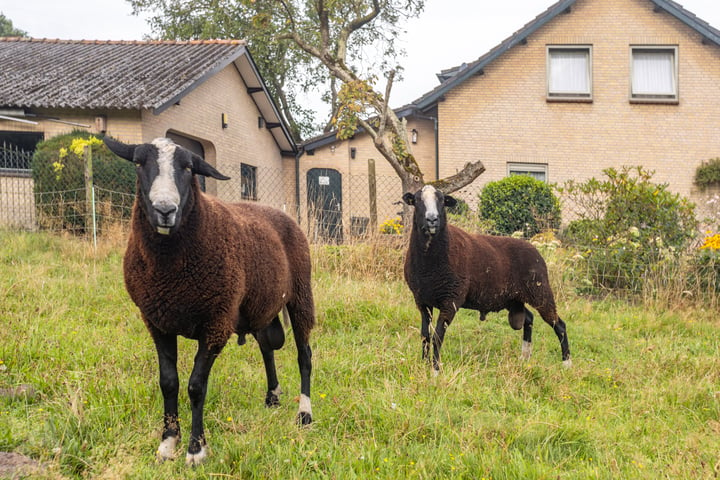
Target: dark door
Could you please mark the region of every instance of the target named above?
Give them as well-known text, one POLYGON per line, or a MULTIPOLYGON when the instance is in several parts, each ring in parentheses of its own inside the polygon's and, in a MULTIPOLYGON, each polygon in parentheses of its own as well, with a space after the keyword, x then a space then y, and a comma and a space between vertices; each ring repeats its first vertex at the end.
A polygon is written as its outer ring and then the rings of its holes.
POLYGON ((329 241, 339 243, 343 242, 342 209, 342 176, 336 169, 312 168, 307 173, 307 190, 308 218, 314 240, 329 241))

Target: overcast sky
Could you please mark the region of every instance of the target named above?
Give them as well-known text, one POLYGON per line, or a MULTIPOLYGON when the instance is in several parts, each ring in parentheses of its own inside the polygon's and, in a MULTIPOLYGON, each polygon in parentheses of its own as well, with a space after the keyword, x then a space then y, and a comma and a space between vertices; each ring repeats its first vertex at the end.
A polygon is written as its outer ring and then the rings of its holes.
MULTIPOLYGON (((411 20, 407 26, 407 33, 400 39, 408 55, 401 63, 405 69, 405 80, 393 88, 391 103, 392 107, 399 107, 416 99, 432 89, 438 84, 435 74, 442 70, 475 60, 505 39, 555 2, 557 0, 426 0, 426 8, 420 18, 411 20)), ((144 19, 132 15, 132 9, 125 0, 0 0, 0 12, 12 21, 15 27, 36 38, 120 40, 140 40, 151 31, 144 19)), ((720 30, 720 0, 678 0, 684 7, 720 30)))

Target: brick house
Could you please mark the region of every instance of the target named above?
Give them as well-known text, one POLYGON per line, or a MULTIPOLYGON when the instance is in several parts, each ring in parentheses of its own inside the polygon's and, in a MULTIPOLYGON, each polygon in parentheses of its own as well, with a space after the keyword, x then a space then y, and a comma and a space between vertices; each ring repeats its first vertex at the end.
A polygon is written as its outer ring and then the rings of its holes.
MULTIPOLYGON (((464 192, 470 202, 483 185, 513 173, 526 172, 551 183, 602 177, 603 168, 641 165, 656 172, 653 179, 697 203, 700 215, 709 192, 699 190, 692 184, 696 169, 703 161, 720 156, 720 32, 671 0, 560 0, 476 61, 440 72, 440 85, 402 109, 410 111, 418 118, 434 118, 438 133, 420 138, 437 140, 437 156, 433 145, 415 155, 424 163, 435 166, 440 178, 450 175, 469 161, 482 160, 487 170, 464 192)), ((428 181, 436 178, 432 167, 423 167, 428 181)), ((348 150, 345 145, 335 144, 335 152, 348 150)))
MULTIPOLYGON (((0 116, 0 143, 32 151, 38 141, 77 129, 108 134, 128 143, 142 143, 164 135, 200 154, 232 179, 226 182, 207 181, 207 190, 229 200, 255 200, 290 210, 295 202, 294 179, 296 147, 243 41, 232 40, 176 42, 172 41, 77 41, 0 38, 0 116)), ((32 225, 32 187, 27 160, 11 165, 6 159, 0 167, 0 215, 0 224, 32 225)))

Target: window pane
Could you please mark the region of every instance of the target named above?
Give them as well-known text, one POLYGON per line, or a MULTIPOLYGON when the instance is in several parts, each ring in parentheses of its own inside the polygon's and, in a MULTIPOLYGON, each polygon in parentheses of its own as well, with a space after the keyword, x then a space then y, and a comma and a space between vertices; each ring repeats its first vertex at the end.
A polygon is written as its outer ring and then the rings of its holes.
POLYGON ((674 52, 665 50, 656 51, 642 50, 635 50, 632 52, 633 60, 633 68, 632 89, 633 95, 675 95, 674 52))
POLYGON ((589 55, 587 50, 565 50, 555 49, 550 51, 549 93, 554 94, 590 94, 589 67, 589 55))
POLYGON ((257 200, 257 184, 256 167, 245 164, 241 164, 241 198, 247 200, 257 200))
POLYGON ((537 171, 528 171, 512 170, 510 173, 511 176, 520 175, 525 175, 541 181, 546 181, 546 176, 545 172, 537 171))
POLYGON ((519 175, 526 175, 542 181, 547 181, 547 165, 543 164, 536 164, 520 163, 510 162, 508 165, 508 176, 519 175))

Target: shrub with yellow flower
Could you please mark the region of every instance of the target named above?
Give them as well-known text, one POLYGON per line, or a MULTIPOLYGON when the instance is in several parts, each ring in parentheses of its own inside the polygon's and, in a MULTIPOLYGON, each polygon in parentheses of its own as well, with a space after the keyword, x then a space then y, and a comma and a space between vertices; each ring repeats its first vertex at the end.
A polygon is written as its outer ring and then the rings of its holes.
POLYGON ((711 250, 716 251, 720 250, 720 233, 716 233, 716 234, 706 237, 703 244, 699 249, 707 249, 711 250))
POLYGON ((400 217, 396 217, 385 220, 381 225, 379 229, 382 234, 398 235, 402 235, 404 227, 400 217))
POLYGON ((699 248, 694 263, 694 267, 689 277, 690 288, 694 287, 703 292, 709 293, 711 292, 720 293, 720 233, 711 234, 710 230, 704 239, 703 243, 699 248))

